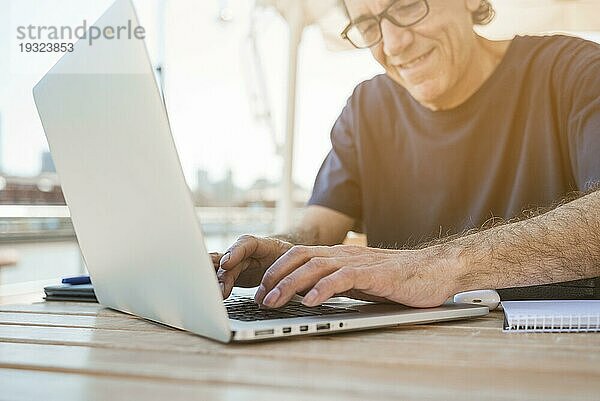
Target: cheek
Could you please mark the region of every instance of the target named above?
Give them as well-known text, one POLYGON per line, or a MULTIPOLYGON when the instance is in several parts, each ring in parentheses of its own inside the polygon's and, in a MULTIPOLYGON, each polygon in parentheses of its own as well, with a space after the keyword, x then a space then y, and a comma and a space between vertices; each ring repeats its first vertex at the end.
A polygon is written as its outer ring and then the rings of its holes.
POLYGON ((376 46, 370 49, 371 52, 373 56, 379 64, 386 68, 386 60, 385 55, 383 50, 383 46, 381 43, 376 46))
POLYGON ((472 31, 465 30, 458 26, 456 27, 447 27, 444 32, 443 42, 443 49, 442 60, 444 71, 447 76, 447 78, 453 81, 457 80, 468 68, 469 63, 471 59, 471 52, 466 49, 463 43, 467 43, 471 39, 468 35, 472 35, 472 31))
POLYGON ((370 49, 371 52, 376 61, 384 68, 386 73, 390 77, 400 85, 404 86, 403 81, 401 77, 394 68, 387 65, 386 61, 386 57, 383 49, 383 45, 379 43, 379 45, 375 47, 370 49))

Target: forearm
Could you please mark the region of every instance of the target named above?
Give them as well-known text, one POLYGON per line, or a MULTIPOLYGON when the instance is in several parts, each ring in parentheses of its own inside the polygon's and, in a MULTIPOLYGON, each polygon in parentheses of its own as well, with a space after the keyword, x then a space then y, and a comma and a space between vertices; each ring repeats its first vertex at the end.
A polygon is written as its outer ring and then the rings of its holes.
POLYGON ((353 219, 337 211, 321 206, 311 205, 306 209, 300 222, 296 227, 288 233, 275 235, 271 237, 297 245, 305 245, 309 246, 318 245, 334 245, 342 243, 347 233, 355 223, 353 219))
POLYGON ((588 278, 600 276, 600 191, 596 191, 544 214, 533 218, 497 227, 460 238, 434 247, 433 251, 439 254, 444 253, 456 261, 455 280, 456 292, 487 288, 501 288, 542 284, 588 278))
POLYGON ((318 228, 315 227, 307 229, 301 229, 297 228, 288 232, 290 233, 272 235, 268 237, 284 241, 294 245, 324 245, 322 241, 320 241, 319 235, 318 228))

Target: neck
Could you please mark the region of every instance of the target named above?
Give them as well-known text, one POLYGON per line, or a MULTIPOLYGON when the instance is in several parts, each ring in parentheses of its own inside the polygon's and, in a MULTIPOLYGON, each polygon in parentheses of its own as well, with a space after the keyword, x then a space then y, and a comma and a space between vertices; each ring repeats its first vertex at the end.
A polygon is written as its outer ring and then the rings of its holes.
POLYGON ((451 89, 447 91, 447 94, 430 102, 422 102, 422 105, 434 111, 452 109, 459 106, 468 100, 471 96, 475 94, 493 73, 501 61, 506 52, 511 40, 501 41, 492 41, 476 35, 474 39, 476 43, 466 63, 467 67, 451 89))

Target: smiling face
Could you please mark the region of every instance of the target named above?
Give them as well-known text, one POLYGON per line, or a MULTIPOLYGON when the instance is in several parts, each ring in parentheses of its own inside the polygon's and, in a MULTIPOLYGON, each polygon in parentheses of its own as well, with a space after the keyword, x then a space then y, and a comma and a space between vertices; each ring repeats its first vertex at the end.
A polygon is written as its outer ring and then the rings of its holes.
MULTIPOLYGON (((462 97, 471 95, 481 83, 469 76, 471 69, 477 69, 474 62, 478 60, 478 38, 473 31, 472 12, 478 9, 480 0, 428 0, 430 12, 421 22, 409 27, 397 27, 385 18, 381 22, 383 40, 371 49, 373 56, 381 64, 392 79, 408 90, 411 95, 422 104, 432 109, 441 109, 450 107, 462 97)), ((391 0, 345 0, 350 17, 353 21, 364 16, 377 15, 393 2, 391 0)), ((419 0, 400 0, 410 4, 419 0)))

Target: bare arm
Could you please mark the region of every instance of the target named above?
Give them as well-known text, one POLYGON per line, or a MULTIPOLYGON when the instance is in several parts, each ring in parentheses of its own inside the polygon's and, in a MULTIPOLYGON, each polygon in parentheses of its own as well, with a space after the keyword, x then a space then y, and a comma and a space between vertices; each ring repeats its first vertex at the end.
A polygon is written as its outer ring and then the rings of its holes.
POLYGON ((321 303, 337 293, 365 299, 387 300, 417 307, 430 307, 440 305, 449 297, 459 292, 477 289, 510 287, 566 281, 600 276, 600 191, 596 191, 539 216, 493 228, 418 250, 388 250, 349 246, 317 247, 295 246, 277 260, 264 275, 255 301, 271 307, 278 307, 289 301, 294 294, 308 291, 303 303, 312 306, 321 303))
POLYGON ((442 244, 439 252, 457 256, 458 264, 461 268, 456 277, 458 291, 481 288, 500 288, 541 284, 574 280, 600 276, 600 191, 596 191, 539 216, 529 219, 497 227, 442 244))
POLYGON ((334 210, 321 206, 312 205, 307 207, 299 225, 288 234, 276 235, 272 237, 297 245, 333 245, 342 243, 349 230, 353 227, 354 219, 334 210))

